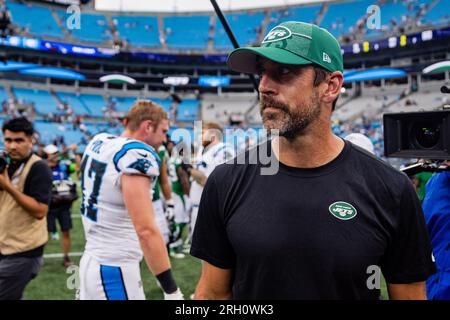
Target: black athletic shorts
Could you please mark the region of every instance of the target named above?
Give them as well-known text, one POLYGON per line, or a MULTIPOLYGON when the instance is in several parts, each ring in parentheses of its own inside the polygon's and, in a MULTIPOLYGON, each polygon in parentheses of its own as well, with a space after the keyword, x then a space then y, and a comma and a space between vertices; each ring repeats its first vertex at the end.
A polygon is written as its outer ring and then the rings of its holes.
POLYGON ((60 226, 62 231, 68 231, 72 229, 71 208, 71 204, 67 205, 63 205, 55 208, 50 208, 48 213, 47 220, 48 231, 52 233, 57 232, 56 224, 56 220, 58 220, 60 226))

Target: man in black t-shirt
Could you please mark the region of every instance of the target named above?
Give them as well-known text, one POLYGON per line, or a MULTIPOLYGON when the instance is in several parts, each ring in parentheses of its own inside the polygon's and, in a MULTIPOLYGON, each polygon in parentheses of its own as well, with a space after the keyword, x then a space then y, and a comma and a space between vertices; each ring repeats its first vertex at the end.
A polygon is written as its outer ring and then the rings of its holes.
POLYGON ((22 298, 23 291, 30 280, 36 276, 42 265, 44 247, 48 239, 46 221, 46 217, 50 200, 52 187, 52 173, 47 164, 32 152, 34 131, 31 123, 26 118, 16 118, 5 122, 2 129, 6 151, 8 155, 8 166, 0 174, 0 300, 17 300, 22 298))
POLYGON ((379 299, 381 272, 387 282, 390 299, 426 299, 425 281, 435 270, 421 206, 413 187, 407 177, 362 149, 332 134, 330 118, 343 83, 343 63, 339 44, 329 32, 314 25, 298 22, 286 22, 272 29, 259 47, 237 49, 228 56, 228 66, 234 71, 259 74, 260 80, 259 87, 262 119, 266 129, 278 130, 278 136, 245 153, 245 164, 237 158, 216 168, 208 180, 202 195, 191 251, 192 255, 204 261, 202 274, 195 293, 197 299, 379 299), (267 161, 261 161, 262 156, 268 156, 272 163, 278 163, 275 174, 263 174, 267 161))

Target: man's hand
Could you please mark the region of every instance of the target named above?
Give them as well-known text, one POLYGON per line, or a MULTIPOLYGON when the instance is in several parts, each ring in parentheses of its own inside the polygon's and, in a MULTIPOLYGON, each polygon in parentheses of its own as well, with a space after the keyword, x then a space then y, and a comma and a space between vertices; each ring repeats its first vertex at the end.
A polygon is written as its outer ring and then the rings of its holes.
POLYGON ((12 187, 12 184, 9 177, 7 167, 0 176, 0 189, 7 190, 12 187))
POLYGON ((5 171, 0 175, 0 190, 4 190, 9 193, 20 206, 32 216, 37 219, 43 219, 47 215, 48 209, 48 205, 39 202, 35 199, 31 197, 26 195, 18 190, 12 183, 8 175, 7 169, 3 170, 5 171))

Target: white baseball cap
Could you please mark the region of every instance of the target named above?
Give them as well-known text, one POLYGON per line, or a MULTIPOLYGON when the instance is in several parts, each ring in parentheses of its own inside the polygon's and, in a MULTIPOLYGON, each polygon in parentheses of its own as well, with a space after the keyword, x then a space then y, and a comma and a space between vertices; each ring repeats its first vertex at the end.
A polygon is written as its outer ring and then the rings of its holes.
POLYGON ((56 145, 50 144, 46 146, 43 150, 46 154, 51 155, 57 153, 59 151, 58 147, 54 146, 56 145))
POLYGON ((374 151, 374 146, 372 142, 368 137, 363 134, 359 133, 351 133, 345 137, 345 139, 373 154, 375 154, 374 151))

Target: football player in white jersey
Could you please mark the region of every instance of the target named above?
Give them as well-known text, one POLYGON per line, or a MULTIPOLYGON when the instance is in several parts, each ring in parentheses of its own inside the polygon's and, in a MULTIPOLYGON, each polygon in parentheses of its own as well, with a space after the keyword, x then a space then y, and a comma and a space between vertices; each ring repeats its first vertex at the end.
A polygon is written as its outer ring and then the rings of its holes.
POLYGON ((212 172, 216 166, 230 160, 236 155, 233 147, 223 142, 223 129, 219 124, 212 122, 204 124, 202 128, 202 151, 196 156, 194 167, 184 166, 192 178, 193 180, 190 191, 190 198, 192 202, 192 207, 190 223, 190 232, 189 237, 191 240, 197 217, 200 200, 202 192, 208 177, 212 172))
POLYGON ((79 299, 86 300, 122 300, 145 299, 140 273, 140 262, 144 256, 150 270, 156 277, 163 290, 165 299, 182 299, 183 296, 172 275, 170 262, 164 240, 156 223, 151 198, 152 188, 159 174, 159 159, 155 149, 165 141, 169 123, 166 112, 159 106, 150 101, 140 100, 135 103, 125 118, 125 129, 120 137, 105 133, 97 134, 86 148, 81 164, 82 186, 82 198, 81 211, 86 240, 86 247, 80 262, 80 286, 79 299))

